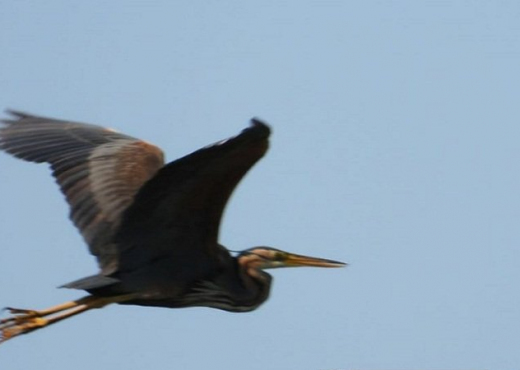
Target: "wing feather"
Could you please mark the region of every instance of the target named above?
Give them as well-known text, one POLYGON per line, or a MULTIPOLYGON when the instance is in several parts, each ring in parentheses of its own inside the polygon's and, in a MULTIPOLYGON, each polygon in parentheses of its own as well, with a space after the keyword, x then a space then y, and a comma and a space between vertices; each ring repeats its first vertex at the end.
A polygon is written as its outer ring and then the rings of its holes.
POLYGON ((205 258, 216 254, 219 248, 218 233, 222 214, 231 194, 238 183, 252 166, 264 155, 268 148, 269 127, 257 120, 253 120, 252 125, 237 136, 201 149, 166 165, 149 181, 137 193, 134 203, 124 212, 122 224, 117 236, 121 270, 133 270, 159 259, 168 258, 178 264, 171 269, 195 269, 204 263, 205 258))
POLYGON ((135 194, 164 164, 163 153, 159 148, 138 139, 99 126, 35 116, 26 113, 11 111, 12 119, 6 119, 2 121, 4 125, 0 130, 0 148, 18 158, 38 163, 45 162, 49 163, 56 179, 70 206, 70 217, 81 233, 89 246, 90 252, 97 257, 99 265, 104 273, 109 273, 117 268, 117 249, 113 241, 113 237, 121 222, 121 215, 133 201, 135 194))

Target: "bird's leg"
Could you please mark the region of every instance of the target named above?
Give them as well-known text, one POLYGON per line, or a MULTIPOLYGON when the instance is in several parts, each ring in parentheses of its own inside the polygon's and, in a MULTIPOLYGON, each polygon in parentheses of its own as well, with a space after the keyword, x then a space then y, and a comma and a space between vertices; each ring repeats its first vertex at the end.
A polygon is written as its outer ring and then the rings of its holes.
POLYGON ((89 309, 86 304, 80 304, 75 301, 69 302, 40 311, 33 310, 15 309, 7 308, 14 315, 5 319, 0 322, 0 328, 1 334, 0 339, 0 343, 19 335, 28 333, 47 326, 51 324, 89 309))
POLYGON ((83 298, 75 301, 66 302, 46 309, 40 310, 23 309, 19 308, 7 307, 3 309, 9 311, 13 316, 0 320, 1 327, 9 323, 17 323, 25 321, 31 318, 48 316, 62 311, 68 309, 75 307, 80 304, 81 300, 88 297, 83 298))
POLYGON ((134 298, 134 295, 124 295, 120 296, 106 297, 87 296, 77 300, 68 302, 42 310, 29 310, 14 308, 7 308, 13 316, 7 318, 0 321, 0 343, 19 335, 28 333, 41 328, 48 326, 65 319, 94 308, 101 308, 109 304, 121 302, 134 298))

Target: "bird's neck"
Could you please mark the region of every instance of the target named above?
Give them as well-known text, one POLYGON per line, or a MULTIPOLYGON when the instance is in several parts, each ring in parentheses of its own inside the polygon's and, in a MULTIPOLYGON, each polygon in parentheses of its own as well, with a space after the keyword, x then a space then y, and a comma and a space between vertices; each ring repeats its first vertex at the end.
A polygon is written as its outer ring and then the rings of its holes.
POLYGON ((271 276, 263 271, 251 268, 247 269, 240 265, 237 260, 232 258, 233 268, 227 269, 214 281, 219 287, 228 296, 228 302, 233 302, 230 306, 222 309, 235 312, 244 312, 254 310, 268 298, 271 284, 271 276))

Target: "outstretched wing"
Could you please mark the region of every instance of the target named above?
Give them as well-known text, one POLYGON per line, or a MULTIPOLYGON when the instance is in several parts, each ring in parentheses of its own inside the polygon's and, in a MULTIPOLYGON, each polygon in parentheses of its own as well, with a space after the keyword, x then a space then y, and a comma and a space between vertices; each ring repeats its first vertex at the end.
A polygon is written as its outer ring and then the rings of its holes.
MULTIPOLYGON (((258 120, 253 120, 252 125, 244 130, 237 136, 204 148, 177 160, 165 166, 138 191, 134 202, 125 213, 117 239, 120 250, 120 270, 132 270, 159 259, 168 259, 184 266, 189 265, 189 260, 198 261, 193 268, 200 267, 209 256, 217 254, 218 244, 218 234, 222 213, 233 190, 246 173, 264 154, 268 147, 269 127, 258 120)), ((167 266, 174 270, 176 266, 167 266)))
POLYGON ((112 240, 115 232, 120 225, 122 212, 131 204, 139 188, 157 172, 164 164, 162 151, 156 147, 138 139, 95 125, 64 121, 35 116, 19 112, 9 111, 13 118, 2 120, 4 125, 0 130, 0 148, 18 158, 38 163, 45 162, 50 164, 55 177, 71 208, 70 217, 81 233, 88 244, 91 253, 97 257, 100 267, 104 273, 109 273, 117 267, 117 249, 112 240))

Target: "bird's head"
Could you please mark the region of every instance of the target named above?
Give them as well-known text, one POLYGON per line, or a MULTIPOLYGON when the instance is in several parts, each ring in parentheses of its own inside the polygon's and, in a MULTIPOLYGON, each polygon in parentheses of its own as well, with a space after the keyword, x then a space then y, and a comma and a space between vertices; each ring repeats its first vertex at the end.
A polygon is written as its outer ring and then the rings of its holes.
POLYGON ((321 267, 343 267, 347 265, 342 262, 320 258, 306 256, 289 253, 284 251, 269 247, 262 246, 241 251, 237 257, 238 263, 247 270, 251 269, 258 270, 285 267, 298 267, 302 266, 321 267))

